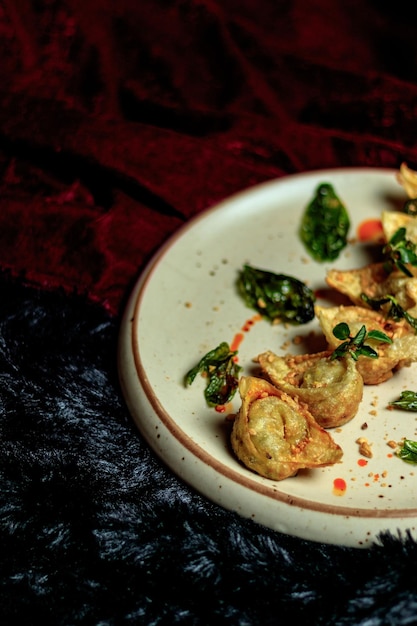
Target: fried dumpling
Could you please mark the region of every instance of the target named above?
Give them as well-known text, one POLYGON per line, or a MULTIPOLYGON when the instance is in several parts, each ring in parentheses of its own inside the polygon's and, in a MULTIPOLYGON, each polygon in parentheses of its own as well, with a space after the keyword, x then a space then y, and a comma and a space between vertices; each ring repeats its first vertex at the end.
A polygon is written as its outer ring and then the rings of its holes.
POLYGON ((320 426, 324 428, 331 428, 343 425, 352 419, 357 413, 363 394, 363 379, 351 357, 344 357, 340 359, 330 360, 331 351, 322 352, 310 355, 279 356, 270 351, 261 354, 255 359, 260 365, 262 370, 274 385, 291 396, 297 398, 308 405, 308 409, 320 426))
POLYGON ((412 243, 417 244, 417 217, 400 211, 388 211, 384 210, 381 215, 381 219, 384 236, 387 242, 391 239, 398 229, 402 228, 406 228, 406 239, 410 240, 412 243))
MULTIPOLYGON (((329 286, 348 297, 353 304, 366 307, 366 303, 361 298, 362 293, 371 298, 382 298, 388 295, 394 296, 402 308, 413 316, 417 316, 417 277, 409 277, 399 270, 387 273, 384 268, 383 263, 374 263, 359 269, 345 270, 329 269, 326 275, 326 281, 329 286)), ((410 271, 416 273, 417 268, 410 267, 410 271)))
MULTIPOLYGON (((364 293, 370 297, 377 297, 379 294, 379 288, 387 280, 388 275, 384 268, 382 263, 374 263, 359 269, 345 270, 330 269, 327 272, 325 280, 330 287, 347 296, 354 304, 363 306, 363 302, 360 294, 364 293)), ((384 295, 388 292, 384 291, 384 295)))
POLYGON ((417 221, 414 215, 412 215, 399 211, 388 211, 386 210, 381 212, 381 221, 385 240, 388 242, 397 231, 399 228, 406 228, 406 238, 410 240, 414 243, 417 243, 417 221))
POLYGON ((305 405, 277 388, 267 381, 257 377, 245 376, 239 380, 239 390, 242 402, 232 428, 231 443, 235 454, 246 467, 269 479, 280 480, 293 476, 302 468, 316 468, 335 464, 341 460, 343 453, 328 432, 319 426, 305 405))
POLYGON ((417 172, 408 167, 406 163, 403 162, 400 167, 397 177, 398 182, 402 185, 406 192, 409 198, 413 199, 417 197, 417 172))
POLYGON ((328 344, 329 349, 333 350, 342 342, 333 335, 334 326, 342 322, 348 323, 352 336, 356 335, 360 328, 364 325, 367 331, 374 330, 382 331, 392 340, 392 344, 376 342, 370 340, 366 342, 378 352, 378 358, 374 359, 360 355, 356 365, 366 385, 378 384, 392 377, 394 371, 408 365, 417 360, 417 336, 404 319, 397 321, 386 318, 376 311, 362 307, 354 306, 327 307, 315 306, 315 312, 328 344))

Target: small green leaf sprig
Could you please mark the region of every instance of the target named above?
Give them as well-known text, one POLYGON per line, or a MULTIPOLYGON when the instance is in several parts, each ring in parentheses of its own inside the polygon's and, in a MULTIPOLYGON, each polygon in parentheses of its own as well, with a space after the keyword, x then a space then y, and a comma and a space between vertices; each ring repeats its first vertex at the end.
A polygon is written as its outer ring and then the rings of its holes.
POLYGON ((222 342, 215 348, 207 353, 185 376, 185 385, 191 385, 198 373, 208 376, 208 382, 204 394, 207 403, 209 407, 226 405, 234 396, 238 387, 238 378, 241 367, 236 363, 235 358, 237 351, 231 351, 228 342, 222 342))
POLYGON ((395 268, 399 270, 409 277, 414 276, 408 268, 407 264, 414 266, 417 265, 416 245, 411 241, 406 238, 406 228, 401 226, 393 235, 387 244, 383 247, 382 252, 385 258, 384 264, 384 268, 387 273, 391 273, 395 268))
POLYGON ((380 310, 385 304, 390 303, 390 306, 387 313, 387 317, 390 317, 396 321, 404 318, 410 326, 417 332, 417 318, 412 316, 399 304, 397 299, 393 296, 388 294, 380 298, 371 298, 362 293, 361 296, 362 300, 370 306, 374 310, 380 310))
POLYGON ((342 342, 333 352, 330 358, 332 360, 350 355, 356 362, 360 356, 364 356, 375 359, 378 358, 378 352, 371 346, 364 342, 368 340, 372 340, 384 343, 392 343, 392 341, 383 331, 373 330, 367 332, 365 325, 363 325, 356 334, 352 336, 349 326, 346 322, 341 322, 334 327, 333 332, 334 336, 342 342))
POLYGON ((406 201, 404 205, 403 209, 405 213, 412 216, 416 216, 417 214, 417 198, 411 198, 406 201))

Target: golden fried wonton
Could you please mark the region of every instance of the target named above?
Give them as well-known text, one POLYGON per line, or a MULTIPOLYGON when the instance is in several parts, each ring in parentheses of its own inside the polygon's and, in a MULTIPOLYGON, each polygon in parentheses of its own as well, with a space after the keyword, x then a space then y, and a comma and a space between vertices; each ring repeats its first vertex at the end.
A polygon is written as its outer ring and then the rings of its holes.
POLYGON ((403 162, 400 167, 397 177, 398 182, 402 185, 410 199, 417 198, 417 172, 408 167, 406 163, 403 162))
POLYGON ((308 409, 318 423, 324 428, 331 428, 340 426, 351 420, 357 413, 363 394, 363 380, 351 356, 330 360, 331 351, 317 353, 312 355, 278 356, 269 350, 255 359, 260 365, 262 370, 274 385, 291 396, 296 398, 308 405, 308 409))
MULTIPOLYGON (((348 297, 354 305, 368 307, 361 297, 362 293, 371 298, 382 298, 388 295, 395 297, 402 308, 410 313, 413 317, 417 316, 417 277, 409 277, 399 270, 395 270, 389 274, 385 271, 382 263, 373 263, 360 269, 346 270, 340 270, 332 269, 327 272, 326 281, 329 286, 348 297)), ((417 274, 417 268, 409 267, 410 271, 417 274)))
POLYGON ((405 237, 413 243, 417 245, 417 218, 413 215, 408 214, 400 211, 382 211, 381 220, 385 239, 387 243, 397 231, 399 228, 406 228, 406 233, 405 237))
POLYGON ((280 480, 293 476, 302 468, 316 468, 335 464, 341 460, 343 453, 339 445, 335 443, 330 434, 317 424, 305 405, 292 398, 264 379, 248 376, 240 378, 239 387, 242 403, 233 425, 231 439, 232 447, 236 455, 246 467, 269 479, 280 480))

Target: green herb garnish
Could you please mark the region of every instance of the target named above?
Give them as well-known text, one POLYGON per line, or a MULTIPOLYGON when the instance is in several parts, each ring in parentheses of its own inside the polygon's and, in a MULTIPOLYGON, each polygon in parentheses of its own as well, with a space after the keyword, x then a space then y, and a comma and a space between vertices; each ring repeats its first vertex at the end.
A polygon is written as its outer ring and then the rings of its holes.
POLYGON ((313 319, 315 314, 314 309, 315 295, 304 283, 297 279, 283 274, 277 274, 245 265, 239 274, 237 282, 237 287, 247 306, 258 311, 264 317, 272 322, 279 321, 295 324, 304 324, 313 319))
POLYGON ((407 439, 405 439, 401 448, 397 451, 397 456, 406 462, 413 464, 417 464, 417 442, 407 439))
POLYGON ((417 214, 417 198, 413 198, 406 201, 403 208, 404 208, 404 212, 409 215, 416 216, 417 214))
POLYGON ((370 298, 365 294, 361 294, 362 300, 368 304, 373 310, 378 310, 386 304, 391 303, 386 317, 390 317, 396 321, 404 318, 410 326, 417 332, 417 318, 412 316, 400 305, 395 297, 388 294, 380 298, 370 298))
POLYGON ((208 376, 208 383, 204 393, 206 401, 209 406, 214 406, 223 405, 230 401, 235 395, 238 385, 238 375, 241 368, 233 359, 237 355, 237 351, 231 351, 228 343, 222 342, 218 347, 210 351, 200 360, 198 364, 187 373, 185 377, 185 385, 191 385, 198 373, 208 376))
POLYGON ((341 322, 334 327, 333 332, 334 336, 343 342, 334 350, 331 356, 331 360, 349 355, 357 362, 359 356, 364 356, 375 359, 378 358, 378 352, 373 348, 365 343, 366 340, 371 340, 388 343, 392 343, 392 341, 386 334, 381 331, 375 330, 367 331, 364 325, 360 328, 357 334, 353 336, 350 333, 350 329, 347 323, 341 322))
POLYGON ((417 393, 409 390, 401 392, 399 399, 389 403, 391 406, 407 411, 417 412, 417 393))
POLYGON ((350 221, 348 213, 344 205, 336 194, 332 184, 322 183, 317 188, 313 198, 306 208, 302 220, 300 230, 300 237, 310 255, 317 261, 334 261, 347 244, 347 236, 350 226, 350 221))
POLYGON ((407 267, 407 264, 414 266, 417 265, 416 245, 411 241, 406 238, 406 227, 401 227, 396 231, 387 244, 383 247, 382 251, 385 258, 384 263, 384 269, 390 274, 395 268, 399 270, 409 277, 414 276, 407 267))

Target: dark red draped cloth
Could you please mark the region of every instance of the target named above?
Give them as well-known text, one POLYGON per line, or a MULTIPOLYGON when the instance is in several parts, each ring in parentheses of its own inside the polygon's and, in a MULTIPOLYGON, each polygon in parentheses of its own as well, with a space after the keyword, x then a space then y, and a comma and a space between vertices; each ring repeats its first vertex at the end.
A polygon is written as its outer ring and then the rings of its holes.
POLYGON ((1 501, 2 539, 2 621, 51 624, 279 624, 292 617, 304 624, 409 624, 417 612, 416 546, 393 541, 382 550, 357 552, 295 540, 255 527, 194 495, 151 454, 131 424, 116 382, 114 346, 120 313, 141 270, 165 240, 191 218, 235 192, 273 178, 316 169, 351 166, 398 167, 404 161, 417 167, 417 42, 415 20, 405 7, 386 0, 354 0, 344 3, 322 0, 0 0, 0 269, 2 276, 2 471, 4 490, 1 501), (73 424, 77 401, 86 421, 73 424), (104 466, 112 457, 112 479, 104 466), (347 571, 359 562, 358 575, 347 571))
POLYGON ((2 205, 0 216, 0 266, 44 288, 64 287, 87 295, 115 312, 144 263, 160 244, 188 219, 232 193, 268 179, 306 170, 342 166, 398 166, 403 159, 411 165, 416 161, 416 42, 413 20, 390 2, 355 0, 342 6, 328 0, 303 1, 238 1, 164 2, 152 0, 62 1, 39 2, 4 0, 1 7, 1 68, 0 149, 2 205))

